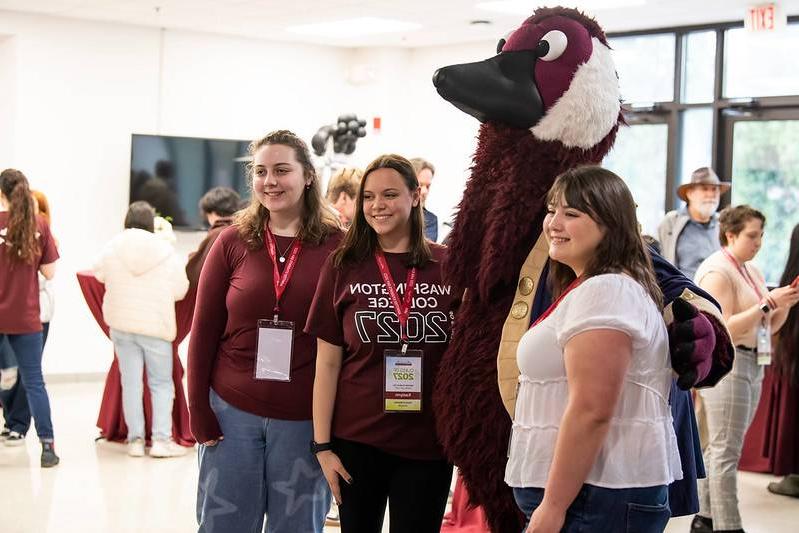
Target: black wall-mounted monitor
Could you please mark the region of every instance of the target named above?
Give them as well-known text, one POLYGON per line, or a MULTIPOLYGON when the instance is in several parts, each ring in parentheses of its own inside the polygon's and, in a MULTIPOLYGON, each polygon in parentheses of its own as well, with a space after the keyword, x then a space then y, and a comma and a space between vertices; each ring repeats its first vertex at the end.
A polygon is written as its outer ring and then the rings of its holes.
POLYGON ((130 179, 130 202, 144 200, 152 204, 161 216, 170 217, 174 226, 183 229, 201 229, 205 223, 199 211, 198 202, 205 192, 216 186, 226 186, 235 190, 245 199, 249 198, 247 171, 247 154, 249 141, 132 134, 130 179))

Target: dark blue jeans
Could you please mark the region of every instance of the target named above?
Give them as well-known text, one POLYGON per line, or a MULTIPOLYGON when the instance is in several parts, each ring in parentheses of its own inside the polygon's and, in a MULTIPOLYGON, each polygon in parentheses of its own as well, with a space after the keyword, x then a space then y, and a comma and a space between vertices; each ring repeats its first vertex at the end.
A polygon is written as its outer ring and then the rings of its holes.
MULTIPOLYGON (((610 489, 584 484, 568 511, 561 533, 605 532, 620 533, 658 533, 663 532, 671 515, 668 503, 668 489, 666 485, 653 487, 622 489, 610 489)), ((528 520, 543 499, 544 488, 514 488, 513 492, 517 504, 528 520)))
MULTIPOLYGON (((0 391, 0 405, 2 405, 4 418, 4 426, 11 431, 26 435, 31 425, 31 415, 25 390, 20 378, 13 388, 7 391, 0 391)), ((9 340, 5 339, 0 345, 0 366, 17 366, 17 361, 16 356, 11 348, 9 340)), ((43 348, 46 343, 49 327, 49 323, 42 323, 43 329, 43 348)))
POLYGON ((43 378, 41 364, 42 360, 43 332, 28 334, 0 334, 0 346, 7 340, 17 360, 20 381, 27 395, 27 401, 33 416, 37 433, 41 441, 53 441, 53 431, 49 399, 43 378))

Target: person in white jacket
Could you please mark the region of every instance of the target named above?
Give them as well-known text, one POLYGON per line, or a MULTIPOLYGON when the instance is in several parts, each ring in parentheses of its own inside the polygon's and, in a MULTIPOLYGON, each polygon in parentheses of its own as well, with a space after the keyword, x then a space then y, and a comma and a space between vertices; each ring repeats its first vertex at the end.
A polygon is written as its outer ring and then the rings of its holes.
POLYGON ((172 377, 172 342, 176 336, 175 302, 185 297, 189 284, 184 268, 171 245, 154 234, 155 209, 147 202, 137 201, 130 205, 125 221, 125 230, 111 240, 95 263, 94 274, 105 286, 103 312, 118 359, 122 385, 123 411, 128 430, 128 454, 135 457, 144 456, 145 423, 143 409, 143 367, 146 368, 153 410, 151 457, 172 457, 184 454, 188 450, 173 442, 171 416, 174 397, 174 387, 172 377))

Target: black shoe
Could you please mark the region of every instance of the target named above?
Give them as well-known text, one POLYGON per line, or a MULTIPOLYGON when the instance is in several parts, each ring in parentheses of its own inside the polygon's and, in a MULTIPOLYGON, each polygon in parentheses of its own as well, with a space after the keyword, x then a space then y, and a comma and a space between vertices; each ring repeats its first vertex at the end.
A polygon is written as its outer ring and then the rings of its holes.
POLYGON ((698 515, 695 515, 690 527, 691 533, 713 533, 713 524, 712 519, 698 515))
POLYGON ((42 442, 42 452, 40 462, 41 468, 47 468, 56 466, 60 461, 59 457, 55 454, 53 442, 42 442))

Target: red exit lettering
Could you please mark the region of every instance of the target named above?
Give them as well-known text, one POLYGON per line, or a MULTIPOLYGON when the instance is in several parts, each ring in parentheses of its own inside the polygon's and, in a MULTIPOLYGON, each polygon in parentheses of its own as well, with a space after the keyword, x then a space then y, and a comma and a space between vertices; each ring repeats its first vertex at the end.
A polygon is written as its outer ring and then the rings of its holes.
POLYGON ((750 7, 748 10, 746 27, 751 31, 772 31, 776 29, 776 8, 775 4, 769 4, 750 7))

